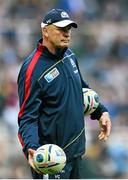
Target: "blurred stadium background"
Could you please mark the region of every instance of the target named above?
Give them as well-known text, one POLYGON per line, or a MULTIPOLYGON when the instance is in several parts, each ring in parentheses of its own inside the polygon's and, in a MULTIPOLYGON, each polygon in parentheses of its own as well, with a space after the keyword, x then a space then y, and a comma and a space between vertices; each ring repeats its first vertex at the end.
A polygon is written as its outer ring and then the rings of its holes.
POLYGON ((17 124, 18 102, 16 81, 20 66, 26 56, 36 47, 37 41, 41 36, 40 26, 41 18, 47 11, 53 8, 63 8, 78 22, 79 26, 78 30, 73 30, 72 37, 71 47, 75 52, 79 60, 81 70, 84 78, 90 85, 94 89, 99 93, 102 102, 106 105, 110 112, 113 126, 111 136, 107 142, 99 142, 97 138, 98 134, 98 123, 87 118, 86 119, 87 155, 86 154, 82 172, 85 178, 128 178, 128 20, 128 0, 53 0, 0 0, 0 178, 31 178, 28 165, 21 150, 21 146, 17 137, 17 124))

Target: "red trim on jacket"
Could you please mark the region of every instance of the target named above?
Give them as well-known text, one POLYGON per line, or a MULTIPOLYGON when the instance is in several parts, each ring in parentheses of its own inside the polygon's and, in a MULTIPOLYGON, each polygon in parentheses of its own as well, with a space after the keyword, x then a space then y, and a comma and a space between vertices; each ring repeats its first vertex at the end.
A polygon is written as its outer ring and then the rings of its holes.
POLYGON ((32 73, 37 62, 41 54, 41 51, 36 51, 28 67, 26 72, 25 87, 24 100, 19 112, 18 117, 19 118, 21 118, 22 114, 23 116, 25 106, 26 104, 26 102, 30 94, 31 79, 32 73))

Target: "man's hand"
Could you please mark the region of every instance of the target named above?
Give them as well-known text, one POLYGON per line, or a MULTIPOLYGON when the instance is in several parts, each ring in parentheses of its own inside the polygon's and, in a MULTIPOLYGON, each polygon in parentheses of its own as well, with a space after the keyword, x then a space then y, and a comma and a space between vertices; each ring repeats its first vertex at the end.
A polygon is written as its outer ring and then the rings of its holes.
POLYGON ((40 173, 36 168, 33 161, 33 157, 35 150, 32 149, 28 149, 28 154, 29 152, 28 159, 29 165, 38 173, 40 173))
POLYGON ((111 130, 111 121, 109 115, 109 113, 108 112, 104 112, 100 118, 99 120, 100 130, 101 131, 98 137, 100 141, 101 140, 106 141, 108 138, 110 134, 111 130))

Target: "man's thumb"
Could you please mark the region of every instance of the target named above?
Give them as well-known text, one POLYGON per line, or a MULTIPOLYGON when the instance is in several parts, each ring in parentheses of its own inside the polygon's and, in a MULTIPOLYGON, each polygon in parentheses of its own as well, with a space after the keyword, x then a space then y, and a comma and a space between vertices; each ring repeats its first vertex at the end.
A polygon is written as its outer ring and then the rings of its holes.
POLYGON ((28 149, 29 155, 32 156, 34 155, 35 150, 31 149, 28 149))

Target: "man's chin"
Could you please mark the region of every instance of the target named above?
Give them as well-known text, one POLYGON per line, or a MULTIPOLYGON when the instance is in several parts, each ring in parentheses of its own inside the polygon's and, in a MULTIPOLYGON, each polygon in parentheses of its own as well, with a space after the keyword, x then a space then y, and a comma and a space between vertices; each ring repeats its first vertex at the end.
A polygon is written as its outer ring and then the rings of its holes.
POLYGON ((60 45, 60 48, 65 49, 63 48, 68 48, 69 44, 70 43, 64 43, 60 45))

